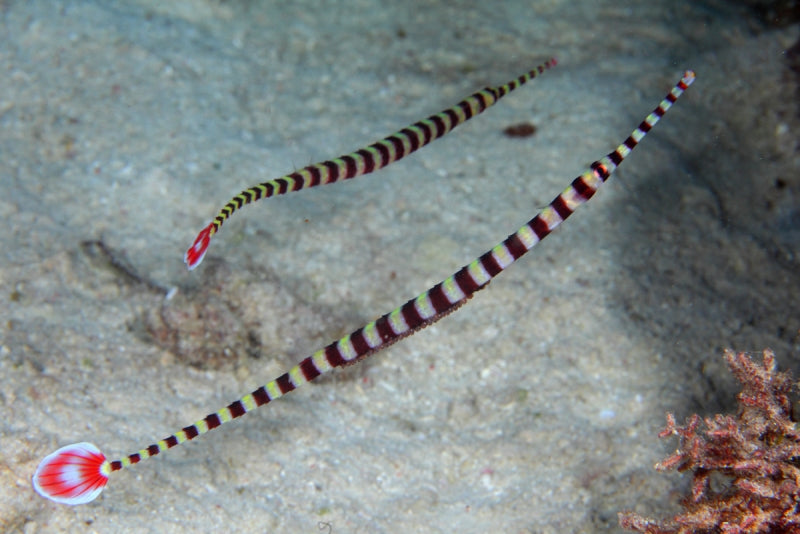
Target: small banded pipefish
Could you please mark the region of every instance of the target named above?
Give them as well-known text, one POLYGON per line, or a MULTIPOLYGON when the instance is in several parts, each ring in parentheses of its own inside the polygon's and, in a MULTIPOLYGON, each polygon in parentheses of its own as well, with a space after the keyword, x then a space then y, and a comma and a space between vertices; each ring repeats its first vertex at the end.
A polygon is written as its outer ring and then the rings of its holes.
POLYGON ((435 322, 464 304, 473 295, 553 231, 581 205, 589 200, 695 79, 693 71, 686 71, 681 79, 658 105, 615 150, 594 163, 547 206, 524 225, 493 248, 446 279, 401 306, 312 354, 281 376, 202 419, 147 447, 120 459, 110 461, 95 445, 85 442, 65 446, 45 457, 38 466, 33 477, 33 486, 39 494, 56 502, 74 505, 86 503, 95 499, 105 487, 111 473, 133 465, 205 433, 272 401, 335 368, 355 363, 435 322))
POLYGON ((557 64, 557 59, 551 59, 503 85, 484 88, 446 110, 419 121, 372 144, 337 158, 310 165, 300 170, 272 180, 249 187, 231 199, 208 225, 201 230, 184 256, 184 261, 190 271, 199 265, 207 251, 211 238, 218 232, 225 221, 246 204, 270 197, 369 174, 403 158, 446 134, 496 103, 501 98, 557 64))

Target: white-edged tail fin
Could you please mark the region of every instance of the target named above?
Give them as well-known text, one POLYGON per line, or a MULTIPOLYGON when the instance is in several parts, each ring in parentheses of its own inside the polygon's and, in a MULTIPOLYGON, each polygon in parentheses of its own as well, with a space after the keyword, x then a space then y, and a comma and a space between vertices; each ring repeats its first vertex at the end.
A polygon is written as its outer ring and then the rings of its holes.
POLYGON ((63 447, 44 458, 37 468, 33 476, 33 488, 42 496, 59 503, 73 505, 84 504, 92 501, 100 494, 106 485, 110 471, 110 466, 105 456, 94 444, 83 442, 63 447))
POLYGON ((207 252, 214 227, 213 222, 203 229, 196 237, 192 245, 186 252, 184 256, 184 261, 190 271, 198 266, 207 252))

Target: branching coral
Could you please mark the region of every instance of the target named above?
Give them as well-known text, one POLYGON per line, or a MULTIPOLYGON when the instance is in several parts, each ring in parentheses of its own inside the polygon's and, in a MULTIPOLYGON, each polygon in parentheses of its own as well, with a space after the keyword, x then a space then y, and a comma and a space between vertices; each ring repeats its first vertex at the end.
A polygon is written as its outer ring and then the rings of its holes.
POLYGON ((738 395, 739 413, 735 416, 720 414, 702 419, 697 415, 691 416, 683 426, 677 426, 673 414, 667 414, 667 427, 658 435, 663 438, 676 435, 680 441, 677 451, 655 466, 660 472, 675 469, 681 472, 691 471, 693 475, 692 494, 683 501, 684 512, 667 521, 655 521, 631 512, 620 513, 619 520, 623 528, 647 534, 686 533, 800 533, 800 433, 793 417, 790 395, 793 384, 789 373, 777 372, 773 352, 764 350, 762 363, 755 362, 745 353, 724 352, 730 369, 743 388, 738 395))

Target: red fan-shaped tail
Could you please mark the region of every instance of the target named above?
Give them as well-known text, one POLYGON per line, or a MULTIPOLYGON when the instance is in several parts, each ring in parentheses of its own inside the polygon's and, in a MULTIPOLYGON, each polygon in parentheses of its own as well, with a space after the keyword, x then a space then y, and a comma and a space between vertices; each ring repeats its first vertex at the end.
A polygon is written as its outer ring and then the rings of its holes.
POLYGON ((213 226, 213 222, 203 229, 198 235, 192 245, 187 251, 184 256, 184 262, 186 263, 189 270, 193 270, 202 260, 208 248, 212 234, 213 226))
POLYGON ((56 502, 64 504, 75 505, 87 503, 95 499, 102 491, 107 483, 110 470, 110 465, 101 451, 93 444, 84 442, 66 446, 59 449, 42 460, 33 476, 33 488, 41 495, 56 502))

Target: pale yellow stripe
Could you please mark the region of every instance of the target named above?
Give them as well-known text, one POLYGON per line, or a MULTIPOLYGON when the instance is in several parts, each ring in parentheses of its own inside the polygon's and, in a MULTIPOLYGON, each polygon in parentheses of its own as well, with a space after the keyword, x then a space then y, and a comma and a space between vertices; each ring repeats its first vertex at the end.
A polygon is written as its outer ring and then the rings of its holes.
POLYGON ((542 210, 539 214, 539 218, 545 222, 547 226, 551 231, 557 227, 562 221, 561 217, 558 214, 550 205, 542 210))
POLYGON ((528 225, 526 225, 519 229, 517 233, 518 238, 519 238, 528 250, 529 250, 538 243, 539 240, 535 233, 532 231, 528 225))
POLYGON ((389 155, 389 162, 391 162, 395 161, 397 155, 394 147, 393 143, 390 142, 385 140, 380 141, 380 143, 383 146, 387 148, 389 155))
POLYGON ((306 378, 303 374, 299 365, 297 365, 289 370, 289 375, 295 387, 298 387, 303 384, 307 382, 306 378))
POLYGON ((593 170, 589 170, 581 175, 583 179, 584 183, 596 191, 602 184, 603 182, 597 174, 593 170))
POLYGON ((240 401, 248 412, 253 410, 257 408, 254 398, 252 394, 248 394, 243 397, 240 401))
POLYGON ((371 322, 363 328, 364 337, 370 347, 374 349, 382 345, 382 340, 380 335, 377 330, 375 322, 371 322))
POLYGON ((617 166, 608 156, 606 156, 602 158, 599 161, 602 165, 606 167, 607 174, 610 175, 616 170, 617 166))
POLYGON ((350 154, 356 163, 356 173, 360 175, 364 173, 365 167, 365 156, 355 152, 350 154))
MULTIPOLYGON (((645 122, 651 127, 655 125, 660 119, 655 113, 651 113, 645 118, 645 122)), ((665 111, 667 110, 669 106, 663 110, 665 111)))
POLYGON ((402 315, 399 308, 392 311, 390 315, 388 321, 393 330, 395 334, 400 335, 408 331, 409 328, 402 315))
POLYGON ((404 149, 403 154, 408 154, 411 150, 411 145, 409 137, 404 133, 403 133, 395 135, 401 140, 404 149))
POLYGON ((370 147, 366 147, 365 150, 370 153, 373 157, 374 163, 376 168, 379 168, 381 163, 382 157, 377 149, 371 146, 370 147))
POLYGON ((347 166, 346 162, 342 159, 338 159, 334 160, 336 162, 339 169, 339 179, 341 179, 346 175, 347 171, 347 166))
POLYGON ((577 192, 573 187, 570 187, 561 194, 561 197, 567 207, 572 211, 585 202, 583 198, 577 192))
POLYGON ((323 185, 330 183, 330 171, 326 165, 317 164, 315 168, 318 168, 320 172, 320 184, 323 185))
POLYGON ((491 279, 491 278, 484 268, 479 260, 475 260, 469 264, 468 270, 473 279, 478 286, 482 286, 488 283, 491 279))
POLYGON ((505 269, 514 261, 513 257, 510 255, 506 247, 502 242, 492 249, 492 255, 495 260, 501 268, 505 269))
POLYGON ((303 169, 299 171, 298 171, 304 180, 304 183, 307 184, 311 181, 311 174, 307 169, 303 169))
POLYGON ((268 392, 271 399, 273 400, 278 398, 282 396, 280 389, 277 384, 277 382, 273 380, 266 384, 266 388, 268 392))
POLYGON ((349 336, 345 336, 337 342, 337 347, 342 357, 347 361, 351 361, 356 357, 356 353, 350 341, 349 336))
POLYGON ((423 294, 418 296, 415 300, 414 306, 420 316, 421 317, 426 320, 434 316, 436 312, 433 306, 430 301, 427 292, 423 294))
POLYGON ((459 301, 465 298, 465 295, 456 282, 453 276, 451 276, 444 281, 442 285, 443 287, 443 291, 446 296, 451 304, 459 301))
POLYGON ((227 407, 219 410, 216 413, 219 419, 221 424, 228 422, 233 419, 229 409, 227 407))
POLYGON ((332 367, 327 360, 324 350, 319 350, 313 354, 312 358, 316 366, 320 373, 324 373, 330 371, 332 367))

